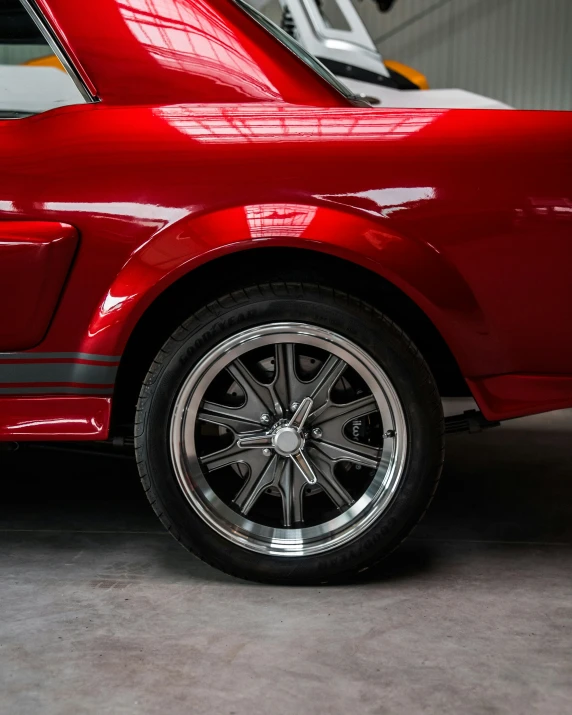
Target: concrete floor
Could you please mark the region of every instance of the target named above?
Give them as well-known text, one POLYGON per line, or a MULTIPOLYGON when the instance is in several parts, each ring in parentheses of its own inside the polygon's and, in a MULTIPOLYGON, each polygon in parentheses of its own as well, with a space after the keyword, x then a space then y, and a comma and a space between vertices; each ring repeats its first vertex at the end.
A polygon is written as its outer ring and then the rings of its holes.
POLYGON ((444 480, 428 516, 398 553, 377 573, 358 584, 327 588, 283 588, 244 583, 219 573, 189 556, 164 532, 145 503, 131 461, 34 450, 0 454, 3 503, 0 509, 0 712, 8 714, 152 713, 283 714, 363 713, 518 714, 564 715, 572 711, 572 410, 514 422, 487 433, 450 437, 444 480))

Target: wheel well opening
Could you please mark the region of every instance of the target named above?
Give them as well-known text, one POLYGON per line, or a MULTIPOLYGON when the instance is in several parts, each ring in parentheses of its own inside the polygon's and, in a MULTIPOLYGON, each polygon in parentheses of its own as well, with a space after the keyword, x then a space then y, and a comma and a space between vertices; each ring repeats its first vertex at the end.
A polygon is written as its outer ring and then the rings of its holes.
POLYGON ((419 307, 399 289, 373 272, 339 258, 311 250, 274 247, 264 247, 225 256, 210 262, 185 275, 162 293, 144 313, 130 336, 119 367, 113 401, 112 434, 117 434, 127 430, 132 424, 139 391, 143 380, 156 354, 175 329, 194 311, 220 295, 254 283, 280 281, 297 281, 312 282, 333 287, 343 286, 343 290, 371 304, 390 318, 406 333, 422 353, 436 380, 441 396, 446 397, 470 396, 470 392, 453 355, 437 329, 419 307))

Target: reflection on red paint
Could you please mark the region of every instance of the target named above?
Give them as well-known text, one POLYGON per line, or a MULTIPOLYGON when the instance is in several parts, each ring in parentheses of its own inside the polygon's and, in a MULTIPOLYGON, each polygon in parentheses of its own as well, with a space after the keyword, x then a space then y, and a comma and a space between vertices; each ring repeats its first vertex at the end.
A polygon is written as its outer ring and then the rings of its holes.
POLYGON ((14 438, 20 441, 33 440, 69 440, 104 439, 108 436, 111 406, 111 398, 103 397, 54 396, 44 397, 3 397, 0 401, 0 439, 14 438))
POLYGON ((209 105, 196 105, 190 110, 188 106, 174 106, 153 108, 154 115, 165 120, 170 126, 202 143, 276 142, 277 136, 281 142, 294 141, 352 140, 361 141, 374 137, 377 142, 392 141, 404 138, 421 131, 444 115, 449 110, 437 110, 425 111, 416 115, 410 115, 395 111, 373 111, 363 115, 355 114, 350 121, 341 121, 339 110, 324 110, 317 112, 309 108, 303 110, 285 105, 252 105, 245 109, 244 105, 230 105, 222 107, 213 107, 209 105))
POLYGON ((544 216, 559 220, 568 220, 572 219, 572 200, 565 198, 542 198, 532 197, 530 200, 531 209, 533 213, 539 216, 544 216))
POLYGON ((36 0, 51 21, 56 35, 68 53, 82 61, 86 71, 82 75, 92 91, 103 103, 121 105, 168 105, 192 102, 288 102, 300 105, 350 107, 349 101, 236 5, 226 0, 95 0, 89 2, 72 2, 68 0, 36 0))
POLYGON ((418 208, 421 202, 433 200, 436 196, 436 189, 429 187, 396 187, 387 189, 375 189, 353 194, 333 194, 321 196, 321 199, 332 203, 355 207, 376 217, 389 218, 392 214, 418 208))
POLYGON ((244 209, 251 238, 268 238, 276 236, 301 237, 317 213, 317 207, 303 206, 292 204, 271 204, 269 205, 248 206, 244 209))
POLYGON ((266 98, 270 90, 279 98, 279 91, 270 84, 267 78, 256 63, 240 44, 238 36, 231 25, 222 22, 220 16, 209 6, 199 2, 189 5, 158 0, 122 0, 118 7, 129 29, 146 52, 164 68, 202 76, 230 86, 249 84, 253 92, 259 94, 260 98, 266 98), (221 75, 221 67, 225 68, 225 73, 221 75))

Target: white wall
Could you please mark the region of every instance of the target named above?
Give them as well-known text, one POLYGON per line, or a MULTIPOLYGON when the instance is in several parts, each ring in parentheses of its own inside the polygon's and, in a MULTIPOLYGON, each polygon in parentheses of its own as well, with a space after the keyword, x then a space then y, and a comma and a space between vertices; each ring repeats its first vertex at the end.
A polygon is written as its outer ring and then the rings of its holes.
POLYGON ((402 61, 424 72, 432 87, 460 87, 493 97, 519 108, 542 109, 572 109, 572 0, 397 0, 395 7, 388 13, 380 13, 372 0, 353 0, 384 57, 402 61))

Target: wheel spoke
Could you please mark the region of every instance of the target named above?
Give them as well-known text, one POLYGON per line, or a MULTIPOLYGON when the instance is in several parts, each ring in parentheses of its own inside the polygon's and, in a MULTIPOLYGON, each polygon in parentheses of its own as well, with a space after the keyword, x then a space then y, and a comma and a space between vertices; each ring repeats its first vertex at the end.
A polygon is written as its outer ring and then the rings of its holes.
POLYGON ((244 457, 245 452, 236 445, 236 442, 231 445, 223 449, 211 453, 200 458, 202 465, 208 467, 209 471, 213 471, 229 464, 237 463, 241 457, 244 457))
POLYGON ((211 402, 205 402, 202 407, 197 416, 198 420, 223 426, 232 431, 238 434, 245 432, 251 432, 260 428, 260 424, 258 420, 250 419, 242 414, 240 409, 228 407, 223 405, 211 402))
POLYGON ((353 498, 334 476, 322 474, 319 478, 319 484, 330 499, 339 510, 344 510, 350 507, 354 502, 353 498))
POLYGON ((296 370, 296 361, 295 346, 291 344, 281 344, 276 346, 276 389, 284 405, 288 406, 294 402, 299 403, 309 394, 318 405, 327 400, 329 392, 347 366, 345 362, 336 356, 330 355, 325 361, 317 374, 309 381, 302 381, 299 377, 296 370))
POLYGON ((234 499, 234 503, 244 515, 248 514, 262 493, 270 486, 277 486, 286 462, 275 455, 266 465, 261 472, 255 473, 251 468, 249 476, 240 491, 234 499))
POLYGON ((328 403, 318 416, 314 411, 314 426, 319 425, 323 430, 327 423, 328 426, 342 431, 346 423, 355 418, 369 414, 378 410, 378 407, 374 396, 370 395, 345 404, 328 403))
POLYGON ((272 408, 274 404, 267 386, 258 382, 242 362, 240 359, 236 359, 231 364, 227 366, 227 370, 236 382, 240 385, 244 392, 246 397, 246 402, 240 409, 243 416, 252 421, 258 421, 263 413, 272 413, 272 408))
POLYGON ((307 482, 302 476, 299 470, 295 469, 293 461, 289 459, 285 461, 285 465, 279 483, 279 487, 282 499, 283 515, 283 523, 284 527, 290 527, 294 524, 302 523, 303 519, 303 493, 307 482))
POLYGON ((335 463, 317 450, 312 450, 312 457, 315 462, 317 475, 319 484, 338 509, 346 509, 354 503, 354 499, 352 497, 342 485, 336 477, 334 473, 334 467, 335 463))
POLYGON ((320 441, 313 446, 327 457, 334 461, 349 461, 371 468, 376 468, 380 460, 381 450, 361 443, 348 442, 352 447, 342 447, 341 445, 320 441))
POLYGON ((310 417, 311 421, 316 421, 331 403, 330 393, 337 382, 347 367, 347 364, 342 360, 334 355, 330 355, 322 367, 320 371, 309 386, 311 390, 311 396, 314 402, 314 410, 310 417))
POLYGON ((202 465, 207 467, 210 472, 232 464, 241 463, 247 464, 252 470, 261 469, 268 462, 268 457, 264 455, 260 449, 241 449, 236 443, 224 449, 204 456, 200 458, 202 465))
MULTIPOLYGON (((291 404, 292 396, 292 387, 298 380, 295 369, 295 358, 294 345, 290 343, 280 343, 275 345, 275 375, 273 383, 273 387, 278 400, 285 409, 291 404)), ((285 415, 283 411, 280 416, 285 415)))
POLYGON ((303 381, 299 378, 296 368, 296 356, 294 344, 285 343, 276 345, 275 361, 276 365, 275 379, 273 383, 282 403, 287 406, 294 402, 300 403, 304 397, 310 395, 318 405, 327 401, 329 393, 347 366, 344 361, 333 355, 329 355, 316 375, 310 381, 303 381))

